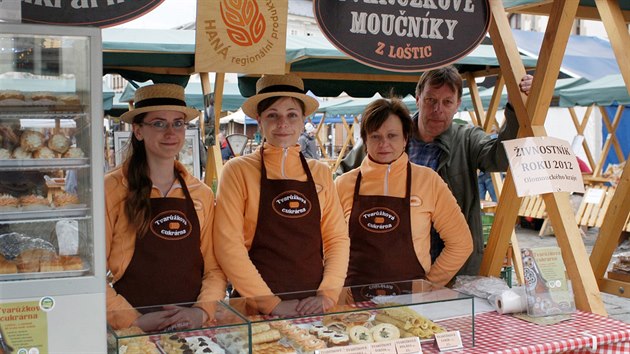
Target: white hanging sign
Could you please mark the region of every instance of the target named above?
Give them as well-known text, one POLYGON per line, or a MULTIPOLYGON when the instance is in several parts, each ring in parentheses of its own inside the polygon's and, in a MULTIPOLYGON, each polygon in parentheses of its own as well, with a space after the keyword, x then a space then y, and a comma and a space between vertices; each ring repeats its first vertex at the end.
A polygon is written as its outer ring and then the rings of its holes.
POLYGON ((518 197, 558 192, 575 192, 584 193, 584 187, 582 177, 577 160, 568 142, 560 139, 549 137, 527 137, 529 138, 516 139, 503 142, 508 158, 518 197))

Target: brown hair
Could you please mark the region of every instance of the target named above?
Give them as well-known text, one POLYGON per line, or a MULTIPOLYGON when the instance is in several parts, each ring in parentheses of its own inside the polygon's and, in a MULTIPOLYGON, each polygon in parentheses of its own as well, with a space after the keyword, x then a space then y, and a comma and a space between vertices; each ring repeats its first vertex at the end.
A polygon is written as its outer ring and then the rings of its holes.
POLYGON ((298 103, 301 109, 303 115, 305 111, 305 105, 303 101, 297 98, 288 96, 274 96, 265 99, 258 103, 257 107, 257 111, 258 115, 259 115, 274 104, 274 103, 283 98, 289 97, 290 98, 294 101, 298 103))
POLYGON ((402 124, 403 136, 408 143, 413 124, 407 106, 400 99, 396 98, 383 99, 378 99, 368 104, 362 114, 361 123, 361 129, 360 133, 365 147, 367 142, 367 135, 379 129, 385 121, 389 118, 390 114, 393 114, 399 118, 402 124))
POLYGON ((463 88, 463 81, 461 76, 455 67, 451 65, 445 67, 424 72, 421 76, 416 87, 416 97, 419 97, 427 84, 434 88, 438 88, 444 85, 446 85, 456 92, 459 98, 462 98, 463 88))
MULTIPOLYGON (((133 133, 131 135, 131 144, 128 149, 128 154, 124 164, 128 185, 128 190, 126 198, 124 211, 130 226, 134 227, 136 232, 136 237, 140 238, 144 236, 149 228, 151 213, 150 195, 152 187, 152 182, 149 176, 149 170, 144 142, 137 139, 133 133)), ((136 124, 141 123, 148 112, 135 116, 132 123, 136 124)))

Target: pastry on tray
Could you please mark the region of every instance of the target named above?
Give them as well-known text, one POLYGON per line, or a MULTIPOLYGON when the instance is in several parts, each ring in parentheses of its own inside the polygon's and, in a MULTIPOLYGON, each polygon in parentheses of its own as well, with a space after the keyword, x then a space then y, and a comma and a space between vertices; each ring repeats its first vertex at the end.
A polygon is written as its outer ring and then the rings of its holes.
POLYGON ((48 199, 38 195, 31 194, 29 195, 23 196, 19 198, 19 202, 21 207, 25 210, 45 210, 50 208, 50 203, 48 199))
POLYGON ((60 102, 66 105, 80 105, 80 99, 78 95, 62 95, 58 97, 57 97, 59 102, 60 102))
POLYGON ((68 271, 77 270, 81 270, 85 269, 83 263, 82 259, 78 256, 59 256, 61 263, 63 267, 63 270, 68 271))
POLYGON ((51 259, 57 257, 54 251, 38 248, 33 248, 22 251, 15 259, 15 261, 19 273, 25 273, 40 272, 40 263, 51 259))
POLYGON ((16 147, 13 151, 12 154, 12 158, 15 159, 32 159, 32 153, 27 151, 26 151, 20 147, 16 147))
POLYGON ((64 158, 82 158, 84 157, 84 153, 81 148, 77 147, 71 147, 61 156, 64 158))
POLYGON ((0 255, 0 274, 12 274, 17 273, 17 268, 16 264, 6 259, 4 256, 0 255))
POLYGON ((80 202, 78 196, 74 194, 63 192, 65 193, 58 193, 54 194, 52 198, 54 206, 58 208, 62 207, 66 207, 72 205, 78 205, 80 202))
POLYGON ((57 101, 57 97, 53 94, 48 92, 38 92, 31 94, 31 100, 34 101, 57 101))
POLYGON ((64 266, 59 256, 53 256, 55 257, 50 257, 45 259, 41 259, 40 262, 40 272, 56 272, 65 271, 64 266))
POLYGON ((43 134, 37 131, 27 130, 21 133, 20 140, 20 147, 26 152, 33 152, 39 149, 44 146, 44 141, 45 139, 43 134))
POLYGON ((0 210, 3 211, 17 211, 17 209, 19 205, 19 200, 11 195, 7 194, 1 194, 0 197, 0 210))
POLYGON ((25 97, 23 93, 19 91, 11 90, 4 90, 0 91, 0 101, 7 100, 11 100, 24 101, 25 97))
POLYGON ((53 135, 49 138, 47 144, 48 148, 54 151, 62 154, 67 152, 70 147, 71 143, 70 139, 63 134, 58 133, 53 135))
POLYGON ((9 150, 2 148, 0 148, 0 160, 7 160, 12 158, 11 153, 9 150))
POLYGON ((44 146, 37 150, 32 153, 33 158, 38 159, 52 159, 56 158, 55 152, 47 147, 44 146))

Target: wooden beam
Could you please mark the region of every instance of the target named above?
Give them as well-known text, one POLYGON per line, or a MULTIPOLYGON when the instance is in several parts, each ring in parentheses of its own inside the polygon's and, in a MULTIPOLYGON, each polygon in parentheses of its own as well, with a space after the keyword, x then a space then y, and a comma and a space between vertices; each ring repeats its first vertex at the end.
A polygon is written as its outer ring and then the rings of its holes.
POLYGON ((486 113, 486 120, 484 124, 483 128, 486 133, 490 133, 493 127, 497 126, 496 119, 496 115, 501 98, 503 89, 505 85, 505 81, 502 74, 497 76, 497 79, 495 83, 495 87, 489 105, 488 110, 486 113))
MULTIPOLYGON (((547 16, 550 12, 553 0, 545 0, 545 1, 532 4, 521 5, 515 6, 505 10, 509 13, 514 13, 538 15, 547 16)), ((588 6, 579 6, 575 18, 577 19, 600 20, 605 21, 596 7, 588 6)), ((630 11, 623 11, 621 12, 624 23, 630 23, 630 11)))
POLYGON ((103 69, 114 70, 120 70, 133 71, 153 74, 176 75, 190 75, 195 73, 194 68, 161 67, 147 67, 125 66, 104 66, 103 69))
POLYGON ((473 75, 469 73, 463 75, 466 79, 469 89, 470 94, 472 101, 474 110, 476 114, 478 121, 477 126, 483 127, 485 120, 486 120, 485 115, 485 110, 482 102, 480 97, 479 90, 473 75))

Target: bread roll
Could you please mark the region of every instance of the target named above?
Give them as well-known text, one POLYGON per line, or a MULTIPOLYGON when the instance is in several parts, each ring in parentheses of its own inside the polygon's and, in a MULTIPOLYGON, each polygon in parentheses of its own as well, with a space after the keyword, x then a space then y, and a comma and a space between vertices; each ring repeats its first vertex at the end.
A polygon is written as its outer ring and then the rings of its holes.
POLYGON ((50 203, 48 199, 37 195, 32 194, 25 196, 19 198, 19 202, 21 207, 26 210, 39 210, 46 209, 50 208, 50 203))
POLYGON ((40 268, 40 263, 42 260, 48 260, 55 257, 55 253, 49 250, 35 248, 33 249, 28 249, 23 251, 15 258, 15 262, 19 273, 24 273, 39 272, 40 268))
POLYGON ((84 154, 81 148, 75 147, 71 147, 61 156, 64 158, 80 158, 84 157, 84 154))
POLYGON ((66 105, 80 105, 80 100, 79 96, 75 95, 63 95, 58 97, 58 101, 66 105))
POLYGON ((53 272, 64 271, 64 267, 60 259, 61 258, 54 256, 56 257, 51 257, 47 259, 44 259, 40 260, 40 272, 53 272))
POLYGON ((27 151, 26 151, 20 147, 16 147, 13 151, 12 154, 12 158, 15 159, 32 159, 32 153, 27 151))
POLYGON ((9 150, 2 148, 0 148, 0 159, 7 160, 12 158, 11 153, 9 150))
POLYGON ((70 147, 71 142, 70 139, 63 134, 62 134, 57 133, 50 137, 47 144, 50 149, 54 151, 62 154, 67 152, 70 147))
POLYGON ((54 151, 44 146, 37 150, 32 153, 33 158, 38 159, 51 159, 56 158, 54 151))
POLYGON ((19 203, 18 199, 8 194, 1 194, 0 197, 0 209, 5 210, 10 210, 18 207, 19 203))
POLYGON ((25 98, 24 94, 19 91, 11 90, 3 90, 5 91, 0 91, 0 101, 5 100, 11 99, 23 101, 25 100, 25 98))
POLYGON ((20 147, 26 152, 33 152, 39 149, 44 146, 44 135, 40 132, 29 130, 25 130, 22 134, 20 138, 20 147))
POLYGON ((17 268, 16 264, 5 259, 4 256, 0 255, 0 274, 12 274, 17 273, 17 268))
POLYGON ((70 270, 81 270, 85 269, 82 261, 80 257, 78 256, 61 256, 59 257, 63 266, 63 269, 67 271, 70 270))
POLYGON ((53 101, 57 101, 57 97, 51 93, 47 92, 36 92, 38 93, 33 93, 31 96, 31 100, 34 101, 39 101, 46 100, 53 101))
POLYGON ((75 205, 80 203, 78 196, 74 194, 68 193, 58 193, 53 195, 52 199, 55 206, 56 207, 61 207, 71 205, 75 205))

